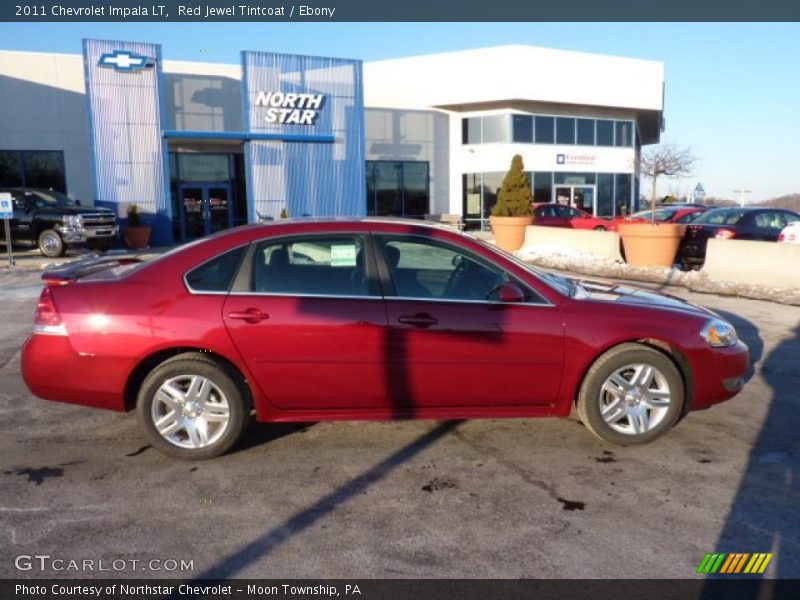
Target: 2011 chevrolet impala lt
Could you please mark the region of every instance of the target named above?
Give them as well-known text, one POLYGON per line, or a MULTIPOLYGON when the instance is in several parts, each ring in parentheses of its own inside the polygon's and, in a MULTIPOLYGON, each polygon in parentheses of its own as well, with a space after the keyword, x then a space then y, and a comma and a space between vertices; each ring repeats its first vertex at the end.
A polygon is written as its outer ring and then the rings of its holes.
POLYGON ((434 419, 567 416, 574 408, 587 428, 603 440, 621 445, 649 442, 671 428, 689 410, 706 408, 733 396, 741 389, 748 366, 748 351, 730 324, 710 311, 673 297, 622 285, 572 280, 540 271, 466 234, 404 220, 286 221, 237 228, 179 248, 149 262, 109 257, 72 263, 43 275, 47 283, 38 301, 34 331, 23 348, 22 372, 29 389, 42 398, 122 411, 136 409, 142 430, 157 448, 177 458, 212 458, 230 449, 241 436, 253 410, 258 421, 310 421, 416 418, 434 419))

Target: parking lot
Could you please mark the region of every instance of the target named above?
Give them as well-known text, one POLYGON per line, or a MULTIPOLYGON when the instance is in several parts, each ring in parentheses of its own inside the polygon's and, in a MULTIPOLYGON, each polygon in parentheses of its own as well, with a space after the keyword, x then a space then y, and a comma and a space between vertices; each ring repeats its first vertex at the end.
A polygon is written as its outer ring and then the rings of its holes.
POLYGON ((691 578, 705 552, 776 552, 766 577, 800 577, 800 371, 800 307, 694 293, 678 288, 668 290, 718 311, 734 323, 752 352, 753 373, 742 394, 725 404, 690 415, 662 439, 648 446, 621 448, 604 445, 573 419, 443 422, 332 423, 299 425, 253 424, 242 447, 226 457, 203 463, 176 462, 154 451, 140 435, 134 416, 41 401, 29 395, 20 377, 19 348, 30 330, 38 290, 38 272, 0 273, 0 577, 86 576, 87 572, 16 571, 15 556, 45 554, 64 559, 193 560, 193 572, 122 570, 123 577, 200 576, 270 577, 691 578))

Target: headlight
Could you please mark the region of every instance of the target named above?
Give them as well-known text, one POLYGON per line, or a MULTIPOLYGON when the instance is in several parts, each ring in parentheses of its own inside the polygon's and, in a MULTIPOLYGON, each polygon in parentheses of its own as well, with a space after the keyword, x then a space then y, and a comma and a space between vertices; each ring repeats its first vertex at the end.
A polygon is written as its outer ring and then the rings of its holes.
POLYGON ((66 227, 75 228, 82 228, 82 218, 79 216, 72 215, 74 216, 63 216, 63 223, 66 227))
POLYGON ((701 335, 711 347, 726 347, 734 345, 738 342, 738 337, 734 327, 729 323, 720 319, 712 319, 706 323, 701 331, 701 335))

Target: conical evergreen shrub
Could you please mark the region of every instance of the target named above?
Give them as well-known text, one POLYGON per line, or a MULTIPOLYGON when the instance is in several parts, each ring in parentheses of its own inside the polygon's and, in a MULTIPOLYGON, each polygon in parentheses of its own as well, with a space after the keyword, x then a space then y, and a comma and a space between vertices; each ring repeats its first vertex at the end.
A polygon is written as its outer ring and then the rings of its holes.
POLYGON ((498 195, 498 200, 491 212, 493 216, 504 217, 519 217, 532 215, 532 206, 533 196, 529 178, 524 169, 523 158, 519 155, 515 155, 512 159, 511 166, 504 179, 498 195))

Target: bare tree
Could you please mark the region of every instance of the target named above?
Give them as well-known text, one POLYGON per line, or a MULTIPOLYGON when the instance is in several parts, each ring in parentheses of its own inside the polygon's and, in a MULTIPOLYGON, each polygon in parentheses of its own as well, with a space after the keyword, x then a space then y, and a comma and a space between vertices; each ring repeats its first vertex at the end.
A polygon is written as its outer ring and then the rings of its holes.
POLYGON ((672 144, 661 144, 661 145, 645 149, 642 153, 640 165, 640 169, 642 174, 652 179, 651 214, 651 222, 655 223, 655 207, 657 199, 657 183, 660 176, 671 177, 686 177, 691 175, 694 165, 697 161, 697 157, 693 154, 690 148, 679 148, 672 144))

